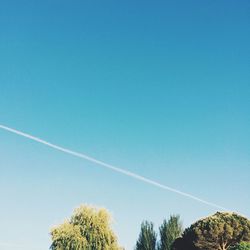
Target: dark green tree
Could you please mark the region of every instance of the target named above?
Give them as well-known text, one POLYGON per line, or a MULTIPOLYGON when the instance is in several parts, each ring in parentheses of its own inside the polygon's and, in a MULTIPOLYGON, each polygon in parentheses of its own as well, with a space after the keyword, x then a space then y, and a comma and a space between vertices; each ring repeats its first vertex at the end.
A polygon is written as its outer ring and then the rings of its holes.
POLYGON ((179 215, 172 215, 168 220, 164 220, 162 224, 159 229, 160 235, 160 240, 158 244, 158 250, 171 250, 172 245, 175 240, 180 237, 183 231, 182 223, 181 223, 179 215))
POLYGON ((184 245, 189 246, 185 250, 193 249, 202 250, 227 250, 239 243, 243 241, 250 242, 250 221, 246 218, 239 215, 235 213, 224 213, 218 212, 212 216, 202 219, 196 222, 186 229, 183 234, 181 239, 178 239, 178 244, 176 242, 173 246, 173 250, 184 250, 180 247, 184 245), (179 249, 178 247, 179 243, 179 249))
POLYGON ((157 236, 154 230, 154 227, 152 222, 144 221, 141 225, 141 230, 136 245, 135 250, 155 250, 156 248, 156 244, 157 236))
POLYGON ((238 244, 233 247, 230 248, 230 250, 250 250, 250 242, 242 242, 238 244))

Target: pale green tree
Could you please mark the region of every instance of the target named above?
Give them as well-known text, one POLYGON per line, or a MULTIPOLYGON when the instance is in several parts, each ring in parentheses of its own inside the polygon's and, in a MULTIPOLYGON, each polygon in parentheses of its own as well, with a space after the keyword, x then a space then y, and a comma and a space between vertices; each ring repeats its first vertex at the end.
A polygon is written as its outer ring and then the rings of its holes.
POLYGON ((55 227, 51 230, 52 242, 51 246, 51 250, 112 250, 116 250, 121 249, 118 245, 116 236, 115 235, 111 228, 111 218, 109 214, 106 209, 99 209, 89 206, 83 205, 76 209, 70 219, 60 225, 55 227))

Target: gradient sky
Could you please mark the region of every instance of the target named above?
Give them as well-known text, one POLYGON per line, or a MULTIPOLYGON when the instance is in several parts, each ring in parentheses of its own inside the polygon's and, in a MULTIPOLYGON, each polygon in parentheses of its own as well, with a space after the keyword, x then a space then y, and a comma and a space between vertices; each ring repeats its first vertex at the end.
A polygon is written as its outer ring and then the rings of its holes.
MULTIPOLYGON (((76 1, 54 0, 33 1, 1 0, 0 7, 0 123, 32 134, 49 141, 92 156, 231 209, 249 217, 250 191, 250 82, 249 60, 250 56, 249 1, 245 0, 203 1, 199 0, 155 1, 100 1, 80 0, 76 1)), ((71 214, 73 209, 83 203, 106 207, 112 213, 114 220, 114 229, 119 238, 119 242, 129 250, 135 245, 142 219, 152 220, 156 227, 172 213, 180 214, 185 226, 204 216, 214 213, 215 209, 194 201, 98 167, 94 164, 64 154, 0 129, 0 250, 22 249, 29 250, 48 249, 50 242, 49 231, 52 226, 60 223, 71 214)))

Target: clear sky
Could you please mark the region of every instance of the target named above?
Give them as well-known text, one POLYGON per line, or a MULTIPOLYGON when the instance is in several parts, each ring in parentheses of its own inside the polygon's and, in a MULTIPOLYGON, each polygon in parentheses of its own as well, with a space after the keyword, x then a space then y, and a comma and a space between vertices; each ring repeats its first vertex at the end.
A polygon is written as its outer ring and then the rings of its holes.
MULTIPOLYGON (((250 82, 249 60, 250 56, 249 1, 223 0, 122 1, 112 0, 102 1, 80 0, 76 1, 52 0, 35 1, 1 0, 0 5, 0 123, 32 134, 49 141, 89 155, 210 201, 239 212, 249 217, 250 191, 250 82)), ((50 242, 49 231, 52 226, 61 222, 72 213, 73 209, 83 203, 106 207, 112 213, 114 220, 114 229, 119 238, 119 242, 129 250, 133 248, 138 235, 141 221, 145 219, 153 221, 156 227, 171 214, 179 213, 186 227, 198 218, 214 213, 216 209, 172 193, 98 167, 94 164, 64 154, 0 129, 0 250, 22 249, 29 250, 48 249, 50 242)))

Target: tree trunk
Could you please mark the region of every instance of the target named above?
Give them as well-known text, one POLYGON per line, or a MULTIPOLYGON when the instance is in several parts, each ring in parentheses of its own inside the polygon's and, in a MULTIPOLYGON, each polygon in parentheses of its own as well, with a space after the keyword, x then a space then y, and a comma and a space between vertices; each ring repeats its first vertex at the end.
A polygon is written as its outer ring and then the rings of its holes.
POLYGON ((222 250, 227 250, 228 247, 226 247, 226 243, 222 243, 222 250))

